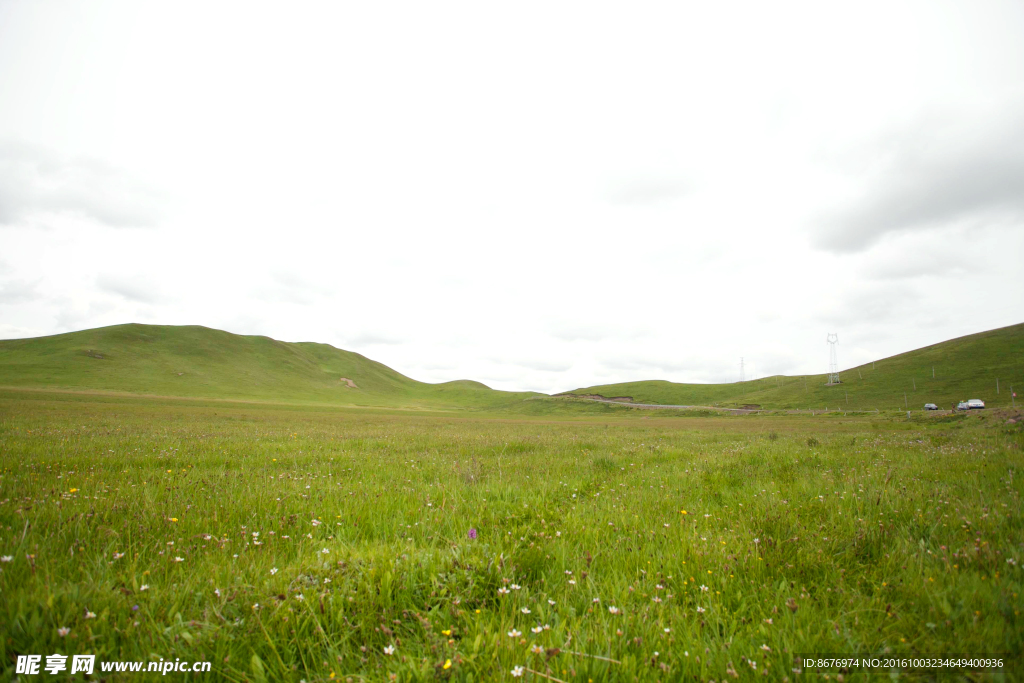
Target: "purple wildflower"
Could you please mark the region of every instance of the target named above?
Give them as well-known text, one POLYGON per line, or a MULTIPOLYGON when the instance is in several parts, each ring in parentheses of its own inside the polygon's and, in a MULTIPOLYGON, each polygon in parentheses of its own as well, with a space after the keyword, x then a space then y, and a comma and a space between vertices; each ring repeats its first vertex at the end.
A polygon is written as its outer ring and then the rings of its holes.
POLYGON ((474 528, 470 528, 468 532, 468 535, 469 539, 474 540, 477 538, 477 530, 474 528))

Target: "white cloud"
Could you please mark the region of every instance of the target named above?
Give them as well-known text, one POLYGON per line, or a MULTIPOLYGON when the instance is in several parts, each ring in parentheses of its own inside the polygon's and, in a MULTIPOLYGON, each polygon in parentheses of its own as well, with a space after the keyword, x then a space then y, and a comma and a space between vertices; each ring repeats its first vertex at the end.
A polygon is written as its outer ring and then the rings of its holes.
POLYGON ((203 325, 293 341, 322 341, 363 353, 420 380, 478 379, 499 388, 560 391, 591 384, 659 377, 676 381, 732 381, 741 355, 756 374, 823 371, 826 331, 840 332, 842 365, 1024 320, 1024 290, 1015 256, 1024 252, 1019 119, 1024 71, 1024 7, 994 0, 961 7, 924 2, 861 2, 857 12, 816 2, 654 3, 616 7, 584 2, 493 5, 465 2, 371 4, 304 3, 283 9, 246 3, 0 3, 0 141, 0 182, 0 294, 6 335, 49 333, 132 321, 203 325))

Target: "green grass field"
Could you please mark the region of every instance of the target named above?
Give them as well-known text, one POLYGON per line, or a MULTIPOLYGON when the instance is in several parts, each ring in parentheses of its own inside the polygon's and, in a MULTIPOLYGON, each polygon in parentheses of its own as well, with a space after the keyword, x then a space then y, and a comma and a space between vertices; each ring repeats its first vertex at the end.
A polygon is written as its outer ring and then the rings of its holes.
MULTIPOLYGON (((100 660, 206 660, 212 665, 207 681, 486 681, 527 679, 533 681, 824 680, 795 659, 801 654, 1003 654, 1004 669, 967 675, 939 673, 940 679, 1017 680, 1023 639, 1020 562, 1024 560, 1020 465, 1024 422, 1008 423, 1008 412, 922 418, 813 416, 659 417, 622 409, 534 416, 495 412, 439 412, 5 390, 0 395, 0 678, 11 680, 18 654, 95 653, 100 660)), ((147 681, 147 674, 107 674, 93 678, 147 681)), ((906 671, 903 678, 933 680, 935 672, 906 671)), ((850 670, 845 680, 876 679, 850 670)))
MULTIPOLYGON (((1022 641, 1019 561, 1024 560, 1018 468, 1024 436, 1020 412, 1008 409, 1010 384, 1020 385, 1024 325, 973 335, 843 372, 840 387, 823 387, 823 377, 787 377, 716 386, 642 382, 578 390, 660 404, 760 405, 777 413, 728 417, 705 411, 641 410, 564 397, 495 391, 473 381, 424 384, 355 353, 313 343, 288 343, 194 327, 126 325, 0 344, 0 676, 11 681, 18 654, 95 654, 101 661, 207 660, 213 681, 493 681, 646 681, 823 678, 801 666, 799 655, 1002 654, 1003 669, 938 678, 1017 680, 1022 641), (984 398, 991 409, 966 415, 903 413, 902 392, 909 382, 908 404, 984 398), (827 407, 830 415, 787 415, 783 409, 827 407)), ((125 680, 157 674, 98 672, 99 679, 125 680)), ((934 671, 883 672, 931 681, 934 671)), ((875 676, 850 669, 845 678, 875 676)))

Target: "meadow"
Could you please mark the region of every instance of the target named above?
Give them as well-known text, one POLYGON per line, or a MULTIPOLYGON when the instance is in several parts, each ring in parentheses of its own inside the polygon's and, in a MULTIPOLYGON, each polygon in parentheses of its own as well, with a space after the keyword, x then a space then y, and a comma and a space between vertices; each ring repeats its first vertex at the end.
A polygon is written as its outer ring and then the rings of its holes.
MULTIPOLYGON (((202 660, 212 662, 205 679, 236 681, 512 681, 841 680, 876 679, 877 673, 805 670, 800 654, 1002 654, 1004 669, 984 672, 883 671, 905 679, 1017 680, 1022 644, 1020 561, 1024 561, 1020 474, 1024 421, 1008 422, 1016 413, 991 411, 963 416, 653 416, 616 408, 542 415, 312 406, 56 393, 7 389, 0 395, 0 678, 11 681, 17 654, 96 654, 100 660, 202 660)), ((148 674, 96 674, 110 680, 146 680, 148 674)))

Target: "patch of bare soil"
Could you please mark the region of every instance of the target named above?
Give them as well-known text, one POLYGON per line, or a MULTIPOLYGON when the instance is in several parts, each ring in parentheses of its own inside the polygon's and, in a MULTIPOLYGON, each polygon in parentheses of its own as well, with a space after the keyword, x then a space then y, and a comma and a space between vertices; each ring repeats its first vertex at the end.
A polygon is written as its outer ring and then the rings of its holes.
POLYGON ((353 388, 358 388, 357 386, 352 380, 347 378, 342 377, 341 376, 340 381, 346 383, 348 387, 353 388))
POLYGON ((575 398, 588 399, 602 401, 628 402, 632 402, 635 400, 631 396, 608 397, 598 394, 583 394, 563 393, 556 396, 564 396, 570 398, 575 398))

